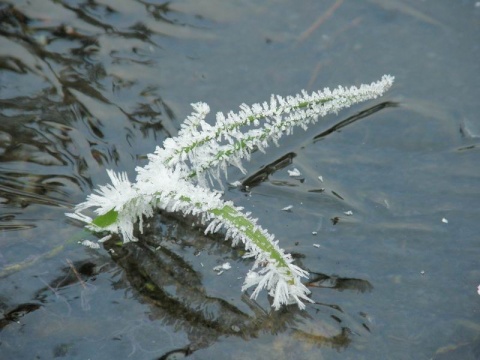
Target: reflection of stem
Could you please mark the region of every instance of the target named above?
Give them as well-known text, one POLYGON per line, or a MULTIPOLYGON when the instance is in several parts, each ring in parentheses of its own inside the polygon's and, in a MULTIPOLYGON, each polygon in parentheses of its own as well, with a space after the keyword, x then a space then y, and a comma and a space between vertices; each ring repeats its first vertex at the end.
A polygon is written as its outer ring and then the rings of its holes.
MULTIPOLYGON (((68 311, 67 315, 70 316, 72 310, 70 305, 67 299, 63 296, 59 294, 59 292, 41 278, 39 276, 39 280, 54 294, 56 298, 62 301, 66 304, 68 311)), ((57 316, 57 314, 53 313, 55 316, 57 316)))
POLYGON ((313 71, 309 81, 306 87, 307 90, 310 90, 318 77, 319 74, 321 69, 324 65, 323 63, 319 61, 315 67, 313 71))
MULTIPOLYGON (((110 254, 113 260, 124 270, 129 289, 133 289, 141 295, 137 301, 151 305, 151 318, 166 324, 174 323, 177 331, 184 331, 191 342, 188 347, 167 353, 159 359, 166 359, 173 354, 184 355, 209 346, 225 336, 232 336, 244 339, 255 338, 261 333, 279 334, 292 331, 297 340, 317 346, 327 346, 340 349, 349 346, 351 333, 344 323, 340 324, 329 320, 312 319, 310 315, 292 308, 287 311, 269 312, 245 294, 242 295, 242 301, 254 314, 249 313, 226 300, 227 296, 215 297, 206 292, 201 280, 202 276, 193 269, 191 264, 166 244, 159 246, 159 239, 157 235, 145 234, 142 242, 131 243, 120 245, 113 239, 104 243, 105 248, 110 254)), ((183 249, 182 239, 175 239, 175 245, 183 249)), ((203 248, 204 245, 195 245, 188 243, 196 248, 203 248)), ((188 229, 187 222, 183 221, 183 225, 188 229)))
MULTIPOLYGON (((334 336, 326 336, 322 333, 314 334, 316 333, 309 333, 296 329, 293 330, 293 337, 304 342, 311 343, 317 346, 324 346, 326 345, 336 349, 340 349, 345 348, 350 344, 351 340, 349 336, 351 331, 348 328, 344 327, 340 333, 334 336)), ((330 329, 324 329, 328 331, 330 329)))
MULTIPOLYGON (((40 259, 49 258, 53 257, 59 253, 64 249, 65 245, 60 245, 47 252, 39 255, 34 256, 33 258, 29 258, 23 261, 18 262, 10 265, 4 266, 0 272, 0 279, 5 277, 11 274, 16 272, 21 271, 37 263, 40 259)), ((82 234, 86 233, 82 231, 82 234)))
POLYGON ((343 2, 343 0, 338 0, 324 13, 306 30, 299 36, 298 41, 298 42, 302 42, 308 38, 313 32, 327 20, 332 16, 334 12, 338 9, 343 2))
POLYGON ((228 335, 241 336, 256 336, 258 329, 258 325, 254 319, 233 305, 223 299, 209 296, 205 292, 198 276, 192 268, 177 255, 163 248, 153 251, 139 243, 129 243, 119 247, 112 241, 108 241, 104 244, 106 249, 115 249, 111 256, 125 271, 130 284, 134 288, 153 304, 157 310, 163 310, 166 316, 174 320, 177 324, 185 323, 187 331, 193 327, 203 329, 214 336, 228 335))
POLYGON ((8 186, 0 184, 0 191, 20 197, 26 197, 35 200, 37 203, 49 205, 56 206, 69 209, 73 209, 71 204, 61 200, 48 197, 43 195, 41 196, 31 192, 25 191, 8 186))
POLYGON ((82 278, 80 276, 78 272, 70 259, 66 259, 66 261, 74 273, 77 279, 84 289, 86 289, 86 285, 82 278))
POLYGON ((65 249, 68 244, 74 243, 81 239, 85 238, 86 235, 91 233, 86 230, 83 230, 78 233, 70 238, 63 244, 59 245, 48 251, 44 253, 13 264, 7 265, 3 267, 0 271, 0 279, 30 267, 37 263, 39 260, 51 258, 57 255, 65 249))

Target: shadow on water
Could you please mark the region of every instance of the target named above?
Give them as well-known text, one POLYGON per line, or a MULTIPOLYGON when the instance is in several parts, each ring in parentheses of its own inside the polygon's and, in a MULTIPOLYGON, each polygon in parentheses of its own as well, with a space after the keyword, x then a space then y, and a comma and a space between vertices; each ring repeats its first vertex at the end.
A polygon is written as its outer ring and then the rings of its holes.
MULTIPOLYGON (((249 176, 242 181, 242 191, 247 191, 267 180, 269 176, 282 169, 283 169, 292 164, 293 160, 296 156, 295 152, 291 152, 284 155, 270 163, 264 166, 253 174, 249 176)), ((390 108, 399 106, 399 104, 395 102, 390 101, 388 102, 383 102, 367 109, 361 111, 356 114, 351 116, 346 119, 340 121, 326 130, 323 131, 319 134, 313 137, 313 143, 323 139, 329 135, 340 130, 345 127, 358 121, 366 118, 386 108, 390 108)), ((295 183, 282 182, 280 185, 277 181, 276 185, 296 186, 295 183)), ((311 192, 322 192, 325 190, 317 189, 319 190, 312 189, 311 192)), ((305 146, 305 144, 299 146, 305 146)))
POLYGON ((313 142, 319 141, 324 138, 328 135, 341 129, 347 126, 374 114, 386 108, 396 107, 400 105, 395 102, 390 101, 388 102, 383 102, 364 110, 341 121, 336 124, 328 129, 317 135, 313 138, 313 142))

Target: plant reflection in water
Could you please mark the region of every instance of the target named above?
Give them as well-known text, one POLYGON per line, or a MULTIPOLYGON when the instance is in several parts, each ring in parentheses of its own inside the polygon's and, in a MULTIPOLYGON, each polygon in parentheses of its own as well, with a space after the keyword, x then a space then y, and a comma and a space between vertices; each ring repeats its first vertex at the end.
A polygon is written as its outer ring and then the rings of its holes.
MULTIPOLYGON (((279 334, 290 331, 295 339, 312 345, 339 348, 347 347, 351 341, 351 335, 357 333, 360 327, 368 329, 367 324, 349 326, 351 321, 341 308, 335 305, 318 304, 314 306, 320 316, 316 318, 292 305, 279 311, 272 311, 269 307, 264 308, 246 294, 241 297, 242 307, 227 301, 228 294, 213 294, 207 290, 202 281, 203 276, 216 276, 213 272, 197 271, 189 260, 179 253, 181 249, 188 248, 192 254, 198 254, 206 250, 222 252, 229 257, 229 261, 244 261, 238 253, 243 250, 230 248, 220 236, 205 236, 200 230, 188 229, 181 216, 173 220, 163 213, 161 221, 169 233, 158 237, 159 227, 152 224, 139 242, 122 244, 120 239, 114 238, 104 243, 105 249, 110 253, 112 258, 122 269, 129 284, 138 295, 140 300, 151 305, 151 318, 160 320, 165 323, 175 324, 176 329, 187 332, 190 342, 187 347, 178 350, 186 355, 211 345, 223 336, 237 336, 246 340, 259 337, 263 333, 279 334), (176 229, 179 233, 175 234, 175 227, 182 227, 176 229)), ((339 290, 351 289, 361 291, 369 291, 372 287, 369 283, 360 279, 344 279, 316 274, 309 285, 330 287, 339 290)), ((234 294, 236 289, 231 289, 234 294)))

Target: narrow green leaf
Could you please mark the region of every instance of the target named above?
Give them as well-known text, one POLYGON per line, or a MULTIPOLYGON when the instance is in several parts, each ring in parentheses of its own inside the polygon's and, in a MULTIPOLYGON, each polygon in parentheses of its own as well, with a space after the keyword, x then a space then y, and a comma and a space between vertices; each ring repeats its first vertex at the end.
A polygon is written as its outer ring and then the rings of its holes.
MULTIPOLYGON (((239 212, 233 207, 227 205, 223 207, 224 208, 209 210, 214 214, 230 221, 252 241, 256 245, 263 251, 269 254, 271 258, 277 262, 277 266, 285 268, 287 277, 291 277, 291 273, 288 265, 280 253, 275 248, 268 238, 260 231, 256 229, 254 223, 243 214, 239 212)), ((293 284, 293 278, 289 279, 293 284)))
POLYGON ((118 212, 113 209, 112 209, 106 213, 95 218, 92 222, 92 224, 97 226, 103 228, 107 227, 112 224, 115 223, 118 217, 118 212))

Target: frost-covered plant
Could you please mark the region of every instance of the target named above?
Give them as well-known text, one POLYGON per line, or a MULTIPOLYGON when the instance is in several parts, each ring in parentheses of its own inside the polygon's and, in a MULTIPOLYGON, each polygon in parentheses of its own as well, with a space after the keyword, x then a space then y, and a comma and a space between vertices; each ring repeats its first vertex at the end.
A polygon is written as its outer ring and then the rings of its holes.
POLYGON ((194 111, 183 123, 177 136, 165 140, 162 147, 158 147, 154 153, 148 155, 149 162, 146 166, 137 168, 136 182, 130 182, 126 174, 107 170, 112 183, 101 187, 87 197, 86 201, 76 206, 75 212, 67 215, 84 222, 89 230, 96 232, 106 231, 120 234, 124 242, 137 241, 134 235, 134 226, 137 222, 141 233, 143 229, 143 219, 153 216, 157 209, 194 215, 206 226, 205 233, 212 233, 224 229, 226 238, 231 239, 234 246, 241 241, 247 251, 245 257, 255 258, 254 265, 247 275, 242 290, 255 286, 251 298, 256 298, 262 289, 267 289, 273 298, 273 308, 278 309, 285 304, 296 304, 302 309, 306 307, 304 303, 313 301, 308 297, 310 292, 300 279, 308 277, 308 273, 294 264, 291 255, 280 248, 274 236, 257 224, 257 220, 231 202, 222 199, 222 193, 214 188, 217 183, 221 186, 221 173, 226 174, 227 165, 234 165, 245 173, 241 163, 243 158, 249 159, 251 152, 257 149, 264 151, 271 141, 276 144, 283 134, 291 134, 295 125, 305 129, 321 117, 360 102, 378 97, 391 87, 394 77, 385 74, 382 79, 369 85, 347 88, 339 87, 332 91, 328 89, 310 94, 304 91, 293 97, 272 96, 269 102, 249 106, 242 104, 238 113, 217 113, 215 124, 211 125, 204 120, 210 109, 206 103, 192 104, 194 111), (94 208, 96 219, 85 215, 82 211, 94 208))

